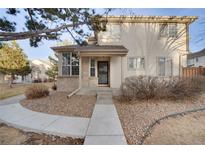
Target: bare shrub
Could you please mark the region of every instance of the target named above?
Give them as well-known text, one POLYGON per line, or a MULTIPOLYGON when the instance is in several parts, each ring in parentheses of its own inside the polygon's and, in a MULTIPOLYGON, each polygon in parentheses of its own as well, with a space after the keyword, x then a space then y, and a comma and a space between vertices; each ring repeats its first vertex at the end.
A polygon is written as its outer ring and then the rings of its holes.
POLYGON ((125 79, 125 81, 121 86, 121 98, 126 100, 129 101, 139 99, 143 99, 162 98, 173 98, 175 99, 187 97, 202 90, 204 88, 205 84, 205 77, 185 78, 174 77, 170 78, 155 77, 147 76, 133 76, 125 79))
POLYGON ((35 84, 30 87, 28 88, 27 89, 25 93, 27 99, 31 99, 44 97, 49 95, 49 91, 48 87, 42 84, 35 84))

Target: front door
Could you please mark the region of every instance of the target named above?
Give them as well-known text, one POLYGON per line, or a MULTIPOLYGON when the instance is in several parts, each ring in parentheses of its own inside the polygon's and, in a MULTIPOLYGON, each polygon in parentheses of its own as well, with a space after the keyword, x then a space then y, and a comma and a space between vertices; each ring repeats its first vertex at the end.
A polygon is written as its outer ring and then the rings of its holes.
POLYGON ((109 64, 108 66, 108 61, 98 61, 98 84, 108 84, 108 76, 109 66, 108 68, 109 64))

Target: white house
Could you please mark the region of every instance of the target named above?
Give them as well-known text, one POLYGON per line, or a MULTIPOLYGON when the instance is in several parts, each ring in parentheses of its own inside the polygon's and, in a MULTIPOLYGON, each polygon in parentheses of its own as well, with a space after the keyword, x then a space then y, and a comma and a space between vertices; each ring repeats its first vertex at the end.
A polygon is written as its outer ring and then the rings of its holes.
POLYGON ((47 74, 46 76, 46 71, 51 67, 51 63, 49 61, 37 59, 36 60, 32 60, 31 62, 31 66, 32 70, 31 75, 32 80, 37 80, 39 79, 43 81, 44 80, 50 79, 49 78, 47 74))
POLYGON ((32 72, 26 76, 24 76, 24 81, 21 76, 16 76, 16 79, 13 81, 16 83, 20 83, 24 82, 27 83, 37 81, 44 81, 49 79, 48 75, 46 75, 46 72, 51 66, 50 62, 46 60, 36 59, 34 60, 30 60, 30 66, 32 70, 32 72))
POLYGON ((187 58, 186 56, 189 52, 189 25, 198 18, 194 16, 122 16, 111 16, 107 17, 103 17, 98 19, 100 22, 101 26, 106 26, 106 31, 97 32, 96 38, 92 37, 88 39, 88 46, 82 46, 75 45, 52 47, 52 49, 58 54, 59 60, 59 71, 57 85, 58 83, 58 90, 69 91, 83 87, 88 87, 107 86, 113 88, 120 88, 120 86, 126 77, 139 75, 168 77, 171 76, 180 76, 182 72, 182 67, 187 65, 187 58))
POLYGON ((205 49, 202 50, 198 52, 192 53, 191 53, 187 55, 187 65, 190 66, 195 67, 199 67, 200 66, 205 67, 205 49))

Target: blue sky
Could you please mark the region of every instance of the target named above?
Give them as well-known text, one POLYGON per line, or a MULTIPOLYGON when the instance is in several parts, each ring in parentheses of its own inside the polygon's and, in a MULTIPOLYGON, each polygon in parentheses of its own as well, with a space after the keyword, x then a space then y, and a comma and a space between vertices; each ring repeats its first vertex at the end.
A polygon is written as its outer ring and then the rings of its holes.
MULTIPOLYGON (((117 9, 112 12, 111 11, 111 15, 131 14, 138 15, 169 15, 176 16, 174 15, 181 16, 197 16, 200 18, 199 19, 190 25, 190 51, 195 52, 205 48, 205 40, 202 41, 197 43, 197 41, 201 33, 205 32, 205 9, 172 9, 168 8, 160 9, 154 8, 156 9, 145 9, 139 8, 141 9, 123 9, 121 10, 117 9)), ((53 55, 53 51, 49 48, 56 45, 58 41, 44 41, 40 44, 38 48, 30 47, 29 42, 28 40, 20 40, 18 42, 23 49, 24 51, 30 59, 47 59, 49 55, 53 55)), ((11 19, 16 21, 17 23, 17 31, 22 31, 22 27, 24 23, 24 19, 23 16, 21 17, 17 17, 14 19, 12 19, 13 17, 11 19)), ((60 38, 63 40, 67 40, 71 39, 69 35, 70 34, 62 34, 64 35, 60 38)), ((5 16, 4 9, 0 9, 0 16, 5 16)), ((97 11, 101 12, 103 10, 101 9, 97 9, 97 11)))

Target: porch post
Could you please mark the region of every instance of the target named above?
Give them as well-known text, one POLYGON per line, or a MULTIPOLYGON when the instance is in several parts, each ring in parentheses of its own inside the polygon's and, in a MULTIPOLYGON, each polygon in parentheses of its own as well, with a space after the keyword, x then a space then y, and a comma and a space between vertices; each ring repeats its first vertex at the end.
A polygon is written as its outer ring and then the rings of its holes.
POLYGON ((121 85, 124 81, 124 69, 123 66, 124 68, 123 61, 123 57, 121 55, 121 85))
POLYGON ((83 57, 79 56, 79 88, 81 88, 82 80, 82 58, 83 57))

